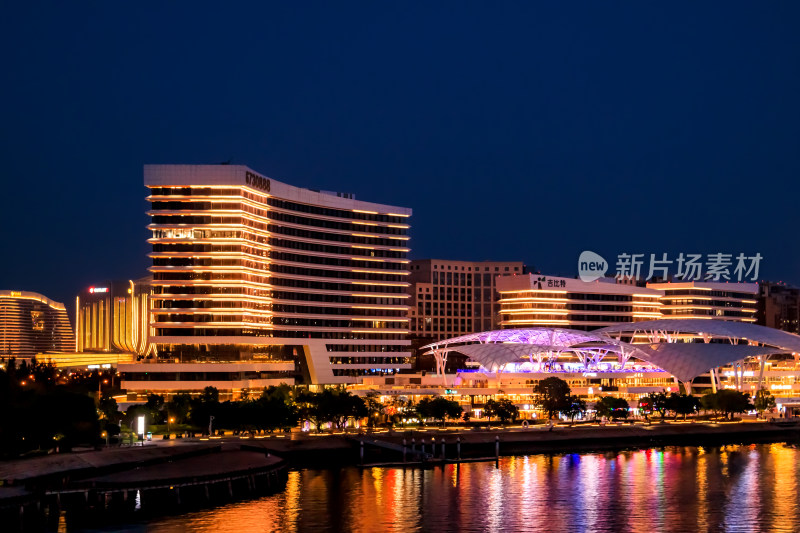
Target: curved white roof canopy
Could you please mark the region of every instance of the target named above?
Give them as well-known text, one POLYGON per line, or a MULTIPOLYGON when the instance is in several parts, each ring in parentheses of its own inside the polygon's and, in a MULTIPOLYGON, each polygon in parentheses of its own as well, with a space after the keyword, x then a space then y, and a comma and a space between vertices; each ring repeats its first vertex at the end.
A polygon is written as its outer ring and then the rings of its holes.
POLYGON ((783 351, 800 352, 800 336, 776 329, 749 323, 719 320, 695 319, 665 319, 639 322, 625 323, 594 330, 595 334, 602 335, 633 334, 637 332, 645 333, 654 331, 659 332, 694 334, 700 335, 705 334, 715 338, 746 340, 781 349, 777 353, 783 351))
POLYGON ((486 331, 443 340, 425 346, 439 358, 448 351, 458 351, 488 369, 499 369, 506 363, 521 362, 529 356, 546 353, 573 352, 579 354, 595 353, 603 356, 610 353, 636 358, 659 367, 682 381, 689 381, 713 368, 741 361, 749 357, 800 351, 800 336, 774 329, 745 323, 697 319, 659 320, 621 324, 587 332, 557 328, 533 328, 486 331), (676 342, 649 344, 630 344, 612 337, 618 335, 654 332, 691 334, 711 338, 724 338, 729 342, 676 342), (746 340, 752 344, 733 344, 730 340, 746 340))
POLYGON ((616 346, 624 344, 606 335, 602 335, 592 331, 584 331, 556 328, 527 328, 523 329, 516 329, 494 330, 460 336, 435 342, 422 347, 424 349, 438 350, 462 344, 488 344, 507 343, 549 347, 549 349, 556 350, 567 348, 587 343, 601 343, 616 346))
POLYGON ((623 361, 632 355, 646 361, 649 355, 634 346, 607 336, 592 332, 555 328, 527 328, 529 329, 496 330, 466 335, 436 342, 422 347, 439 358, 451 351, 462 353, 485 368, 494 371, 498 370, 508 363, 522 362, 527 358, 547 353, 549 359, 561 352, 575 352, 584 361, 590 360, 596 364, 604 357, 609 354, 623 357, 623 361))
POLYGON ((713 343, 661 343, 649 345, 637 345, 640 349, 636 357, 645 359, 649 362, 665 370, 682 382, 687 382, 717 367, 722 366, 751 357, 775 354, 776 350, 770 347, 713 343), (640 355, 643 351, 648 353, 644 358, 640 355))

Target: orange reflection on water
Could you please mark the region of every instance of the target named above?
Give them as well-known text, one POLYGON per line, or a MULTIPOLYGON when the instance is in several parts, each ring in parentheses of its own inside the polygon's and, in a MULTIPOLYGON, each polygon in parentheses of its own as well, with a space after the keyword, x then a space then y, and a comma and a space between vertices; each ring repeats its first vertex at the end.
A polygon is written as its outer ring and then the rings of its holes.
POLYGON ((502 458, 495 467, 494 462, 439 466, 423 470, 414 468, 303 470, 290 473, 286 489, 277 495, 149 522, 146 530, 161 533, 195 530, 200 532, 303 531, 403 532, 420 531, 626 531, 649 533, 656 531, 777 530, 800 531, 800 511, 797 503, 799 451, 795 446, 776 444, 710 448, 674 447, 635 451, 558 455, 537 455, 502 458))

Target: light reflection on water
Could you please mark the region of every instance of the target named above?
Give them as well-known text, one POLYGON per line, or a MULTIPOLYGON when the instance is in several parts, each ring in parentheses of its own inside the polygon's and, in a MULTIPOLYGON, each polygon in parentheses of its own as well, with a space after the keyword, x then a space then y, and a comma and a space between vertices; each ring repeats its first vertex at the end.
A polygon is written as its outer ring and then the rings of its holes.
POLYGON ((210 533, 272 531, 300 532, 307 531, 407 531, 626 531, 648 533, 656 531, 800 531, 800 513, 797 500, 797 478, 800 467, 800 449, 784 444, 714 447, 710 448, 676 447, 609 453, 523 456, 502 458, 497 469, 494 463, 451 465, 429 469, 344 469, 291 471, 285 492, 263 498, 157 520, 128 528, 165 533, 193 531, 210 533))

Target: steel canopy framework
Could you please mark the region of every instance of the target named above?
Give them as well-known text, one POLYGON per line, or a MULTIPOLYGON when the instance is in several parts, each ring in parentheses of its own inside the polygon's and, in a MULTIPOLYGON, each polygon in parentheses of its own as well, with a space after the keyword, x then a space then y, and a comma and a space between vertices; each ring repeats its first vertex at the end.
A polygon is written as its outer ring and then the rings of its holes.
POLYGON ((699 319, 666 319, 619 324, 595 330, 596 334, 618 338, 622 336, 644 334, 656 338, 660 338, 668 342, 674 342, 673 337, 682 335, 691 337, 702 338, 706 343, 712 339, 726 339, 732 344, 736 341, 745 341, 749 344, 754 344, 776 348, 781 352, 800 352, 800 336, 776 329, 749 323, 719 320, 699 319))
POLYGON ((506 365, 527 360, 532 363, 537 363, 539 367, 551 365, 560 355, 566 352, 574 354, 586 371, 595 368, 609 355, 615 356, 617 364, 621 367, 633 356, 646 361, 648 355, 637 347, 613 338, 593 332, 556 328, 525 328, 515 329, 495 330, 461 336, 426 345, 422 349, 434 355, 438 374, 444 375, 448 352, 455 351, 464 354, 493 372, 501 372, 506 365))
POLYGON ((545 372, 562 353, 574 353, 584 371, 594 370, 609 355, 616 357, 614 362, 621 370, 631 357, 650 364, 670 374, 680 381, 689 384, 698 376, 710 372, 713 390, 718 386, 717 367, 733 365, 738 384, 744 377, 743 363, 747 359, 756 358, 760 365, 758 383, 760 388, 766 360, 770 355, 800 352, 800 336, 786 332, 752 324, 717 320, 691 319, 658 320, 621 324, 591 331, 581 331, 557 328, 529 328, 486 331, 443 340, 424 346, 435 357, 438 374, 444 376, 447 354, 452 351, 462 353, 488 370, 501 373, 508 364, 529 361, 545 372), (629 342, 643 337, 643 342, 629 342))
POLYGON ((710 372, 712 389, 716 391, 718 384, 717 368, 724 365, 733 365, 737 387, 741 386, 744 374, 744 359, 757 358, 759 366, 757 386, 760 390, 763 379, 766 361, 772 355, 791 353, 796 356, 800 349, 800 336, 776 329, 749 323, 708 319, 664 319, 614 325, 596 330, 598 334, 606 335, 619 339, 624 337, 633 341, 642 336, 650 343, 649 352, 653 354, 651 360, 678 378, 689 381, 706 372, 710 372))

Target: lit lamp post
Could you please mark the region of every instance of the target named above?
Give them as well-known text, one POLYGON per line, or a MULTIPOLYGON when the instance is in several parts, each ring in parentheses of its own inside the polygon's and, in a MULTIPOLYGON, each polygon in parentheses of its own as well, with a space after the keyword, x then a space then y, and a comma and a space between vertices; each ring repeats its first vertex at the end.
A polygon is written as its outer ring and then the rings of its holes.
POLYGON ((171 424, 175 421, 174 417, 168 417, 168 433, 171 433, 171 424))
POLYGON ((141 441, 142 439, 142 443, 144 442, 145 430, 145 417, 146 416, 142 415, 138 417, 138 420, 137 428, 141 441))

